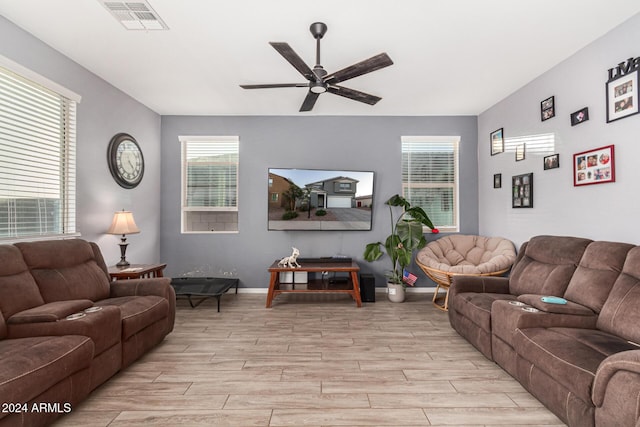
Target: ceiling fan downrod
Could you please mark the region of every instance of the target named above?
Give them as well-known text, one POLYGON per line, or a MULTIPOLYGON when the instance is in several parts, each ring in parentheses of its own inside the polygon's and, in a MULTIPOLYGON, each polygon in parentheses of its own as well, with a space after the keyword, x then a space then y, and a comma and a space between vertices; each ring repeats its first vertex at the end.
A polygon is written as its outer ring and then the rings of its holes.
POLYGON ((310 91, 316 94, 320 94, 327 91, 327 87, 323 80, 327 73, 321 65, 320 42, 327 30, 327 25, 321 22, 316 22, 310 25, 310 31, 312 35, 316 40, 316 64, 312 70, 315 76, 315 82, 310 83, 310 91))

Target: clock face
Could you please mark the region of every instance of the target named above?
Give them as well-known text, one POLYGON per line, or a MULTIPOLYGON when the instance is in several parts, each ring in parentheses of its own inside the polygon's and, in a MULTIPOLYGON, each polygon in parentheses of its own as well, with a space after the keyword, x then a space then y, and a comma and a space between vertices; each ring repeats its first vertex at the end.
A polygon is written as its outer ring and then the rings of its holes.
POLYGON ((133 188, 137 186, 142 179, 144 171, 144 159, 141 151, 135 139, 131 136, 127 134, 118 134, 112 138, 109 145, 108 154, 108 162, 111 173, 117 183, 124 188, 133 188))

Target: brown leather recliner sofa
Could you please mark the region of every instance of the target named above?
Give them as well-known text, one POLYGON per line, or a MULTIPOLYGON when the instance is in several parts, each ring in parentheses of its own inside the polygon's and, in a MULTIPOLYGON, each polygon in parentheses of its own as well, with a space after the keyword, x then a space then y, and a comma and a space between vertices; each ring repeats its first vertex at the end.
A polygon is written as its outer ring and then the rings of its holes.
POLYGON ((449 320, 452 326, 488 358, 494 361, 520 382, 532 394, 569 426, 636 426, 640 424, 640 246, 623 243, 596 241, 575 237, 537 236, 522 245, 509 277, 455 277, 450 292, 449 320), (542 296, 557 296, 566 299, 566 304, 543 303, 542 296))
POLYGON ((18 243, 11 245, 0 245, 0 405, 0 426, 46 425, 62 414, 69 412, 93 390, 120 370, 128 366, 165 338, 173 330, 175 315, 175 294, 168 278, 111 281, 105 262, 97 245, 80 239, 18 243))

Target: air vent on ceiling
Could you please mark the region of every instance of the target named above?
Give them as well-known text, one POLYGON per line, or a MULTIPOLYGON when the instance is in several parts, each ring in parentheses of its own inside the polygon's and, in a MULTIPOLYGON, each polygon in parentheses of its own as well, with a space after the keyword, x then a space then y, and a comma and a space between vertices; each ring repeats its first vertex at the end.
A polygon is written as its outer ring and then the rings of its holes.
POLYGON ((128 1, 120 1, 98 0, 127 30, 168 30, 168 27, 146 0, 128 1))

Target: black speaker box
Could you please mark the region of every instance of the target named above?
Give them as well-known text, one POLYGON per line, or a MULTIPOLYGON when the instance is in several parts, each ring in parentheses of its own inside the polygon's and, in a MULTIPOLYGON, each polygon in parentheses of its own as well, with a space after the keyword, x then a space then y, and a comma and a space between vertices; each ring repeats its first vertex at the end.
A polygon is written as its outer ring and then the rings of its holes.
POLYGON ((375 279, 374 275, 370 274, 360 274, 360 288, 361 298, 362 302, 375 302, 375 279))

